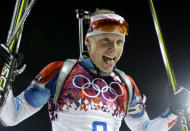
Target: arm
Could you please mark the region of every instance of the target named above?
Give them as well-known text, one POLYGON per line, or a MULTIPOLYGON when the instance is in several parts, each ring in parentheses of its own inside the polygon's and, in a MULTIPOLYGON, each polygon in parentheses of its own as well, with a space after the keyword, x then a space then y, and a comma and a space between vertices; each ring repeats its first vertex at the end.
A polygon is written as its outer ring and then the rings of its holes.
MULTIPOLYGON (((142 109, 137 112, 126 115, 125 120, 125 121, 129 128, 133 131, 167 131, 174 125, 177 120, 177 116, 171 113, 169 107, 167 110, 158 117, 152 120, 151 121, 147 114, 145 109, 142 109)), ((130 107, 133 107, 137 105, 138 104, 142 104, 143 102, 141 101, 143 101, 140 95, 140 93, 135 83, 131 77, 130 79, 133 86, 133 93, 132 100, 130 104, 130 107)))
POLYGON ((10 89, 8 97, 5 104, 0 113, 0 118, 3 125, 8 126, 12 126, 16 125, 32 115, 41 109, 48 101, 51 95, 51 91, 50 87, 46 88, 46 86, 52 78, 61 67, 63 63, 64 62, 54 62, 52 63, 51 63, 42 70, 36 78, 36 79, 32 81, 28 88, 19 95, 20 96, 14 97, 13 94, 12 89, 10 89))
POLYGON ((36 86, 36 87, 31 84, 28 89, 22 92, 19 96, 15 97, 13 95, 12 89, 9 90, 9 94, 5 104, 3 108, 2 109, 0 116, 1 121, 4 126, 12 126, 16 125, 24 120, 38 111, 42 108, 42 107, 47 101, 49 99, 50 93, 49 93, 50 91, 44 88, 45 89, 39 89, 41 88, 36 86), (32 94, 36 95, 30 98, 34 100, 32 101, 36 101, 35 104, 30 101, 26 99, 29 95, 29 92, 31 96, 32 94), (43 101, 40 101, 39 98, 43 98, 43 101), (34 91, 35 89, 35 93, 34 91))

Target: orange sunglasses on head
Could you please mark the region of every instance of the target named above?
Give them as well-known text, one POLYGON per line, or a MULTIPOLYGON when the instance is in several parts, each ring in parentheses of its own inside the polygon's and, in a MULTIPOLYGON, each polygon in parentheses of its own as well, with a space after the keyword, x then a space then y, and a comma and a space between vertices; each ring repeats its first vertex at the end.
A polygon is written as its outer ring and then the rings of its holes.
POLYGON ((108 32, 114 32, 116 28, 118 28, 120 32, 121 33, 125 35, 129 34, 128 33, 128 30, 129 26, 127 22, 126 21, 122 21, 113 19, 100 19, 102 20, 97 20, 91 23, 90 26, 89 31, 92 30, 90 31, 96 30, 108 32))

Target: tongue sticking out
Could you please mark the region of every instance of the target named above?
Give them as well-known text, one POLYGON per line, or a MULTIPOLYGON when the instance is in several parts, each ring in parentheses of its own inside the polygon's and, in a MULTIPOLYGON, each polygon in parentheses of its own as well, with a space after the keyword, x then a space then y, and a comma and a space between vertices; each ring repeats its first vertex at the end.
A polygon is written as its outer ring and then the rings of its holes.
POLYGON ((115 58, 111 58, 104 56, 103 57, 104 61, 107 65, 112 66, 114 65, 114 62, 115 58))

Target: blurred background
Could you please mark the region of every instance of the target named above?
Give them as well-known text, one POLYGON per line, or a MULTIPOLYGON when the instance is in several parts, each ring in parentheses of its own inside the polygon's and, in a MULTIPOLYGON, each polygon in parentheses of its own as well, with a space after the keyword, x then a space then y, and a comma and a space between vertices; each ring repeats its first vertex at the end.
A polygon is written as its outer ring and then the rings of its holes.
MULTIPOLYGON (((16 96, 26 89, 30 82, 31 82, 44 66, 53 61, 64 60, 68 58, 79 58, 78 20, 76 18, 75 9, 84 9, 92 12, 97 8, 104 8, 114 10, 128 21, 130 27, 129 30, 129 34, 126 38, 125 49, 120 61, 117 65, 117 67, 133 77, 140 91, 146 95, 147 97, 146 109, 150 118, 152 119, 160 115, 168 106, 167 98, 164 91, 165 86, 168 84, 168 80, 167 76, 161 55, 159 45, 155 31, 149 5, 148 0, 141 1, 127 0, 119 0, 106 2, 105 0, 87 1, 77 1, 71 0, 68 2, 59 0, 49 1, 41 1, 37 0, 25 24, 20 50, 25 56, 23 63, 27 64, 27 67, 23 74, 19 75, 13 85, 14 95, 16 96)), ((189 34, 190 26, 190 14, 189 16, 190 8, 187 0, 174 1, 168 0, 153 1, 156 8, 162 31, 170 57, 178 85, 190 89, 190 50, 190 32, 189 34)), ((4 127, 0 124, 0 131, 51 131, 51 125, 47 110, 47 103, 40 111, 21 123, 14 127, 4 127)), ((0 43, 5 43, 10 25, 15 3, 15 1, 6 0, 0 2, 0 43)), ((123 121, 120 131, 129 131, 129 130, 123 121)), ((175 131, 180 130, 178 123, 170 130, 175 131)), ((84 24, 85 28, 87 28, 88 24, 84 24)))

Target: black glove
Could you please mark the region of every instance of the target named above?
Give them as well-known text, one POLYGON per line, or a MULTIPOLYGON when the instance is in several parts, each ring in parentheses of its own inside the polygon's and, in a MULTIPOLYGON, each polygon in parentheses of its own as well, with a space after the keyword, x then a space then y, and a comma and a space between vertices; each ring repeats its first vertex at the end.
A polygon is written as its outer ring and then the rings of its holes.
POLYGON ((15 56, 14 57, 16 60, 17 67, 20 66, 24 58, 24 54, 22 53, 17 53, 13 55, 15 56))
POLYGON ((11 62, 13 62, 12 65, 11 70, 12 68, 12 72, 10 80, 11 82, 15 80, 16 76, 20 74, 25 70, 26 66, 27 65, 25 65, 19 69, 18 69, 22 62, 24 58, 24 55, 21 53, 15 53, 11 54, 9 51, 8 47, 6 45, 2 44, 0 44, 0 69, 2 69, 2 66, 3 68, 5 62, 8 63, 12 60, 10 59, 14 60, 11 62))
POLYGON ((21 53, 15 53, 11 54, 9 51, 8 47, 6 45, 2 44, 0 44, 0 67, 2 67, 5 62, 9 63, 11 58, 10 59, 11 55, 12 55, 16 61, 16 63, 15 63, 17 67, 21 64, 24 58, 24 55, 21 53))
POLYGON ((1 44, 0 45, 0 67, 2 67, 6 61, 8 63, 10 60, 10 52, 9 52, 7 47, 5 46, 7 45, 1 44))
POLYGON ((178 111, 181 109, 183 109, 186 113, 190 107, 190 93, 186 88, 182 87, 179 88, 176 92, 177 93, 174 93, 172 87, 170 86, 168 86, 164 89, 166 89, 166 94, 168 98, 170 107, 172 112, 176 114, 178 114, 178 111))

